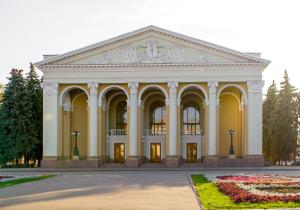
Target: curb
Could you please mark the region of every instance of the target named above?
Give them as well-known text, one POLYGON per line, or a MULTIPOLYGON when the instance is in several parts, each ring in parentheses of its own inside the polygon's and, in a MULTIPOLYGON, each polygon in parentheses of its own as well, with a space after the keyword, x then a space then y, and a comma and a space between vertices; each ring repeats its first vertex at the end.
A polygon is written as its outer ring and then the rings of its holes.
POLYGON ((199 206, 201 210, 204 210, 204 207, 203 207, 200 199, 196 191, 195 187, 191 178, 191 175, 188 175, 188 179, 190 183, 190 185, 197 200, 199 206))

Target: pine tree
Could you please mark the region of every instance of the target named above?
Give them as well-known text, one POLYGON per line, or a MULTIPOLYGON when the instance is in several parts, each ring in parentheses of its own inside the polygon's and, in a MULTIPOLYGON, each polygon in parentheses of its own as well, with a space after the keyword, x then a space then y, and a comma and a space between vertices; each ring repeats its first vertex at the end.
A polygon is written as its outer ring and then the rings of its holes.
POLYGON ((16 69, 12 69, 10 73, 9 83, 5 86, 5 90, 3 96, 2 104, 0 110, 0 163, 4 164, 4 165, 8 162, 17 161, 22 157, 21 148, 19 147, 20 143, 24 140, 25 129, 24 106, 25 85, 25 81, 23 77, 23 71, 16 69))
POLYGON ((276 109, 276 115, 277 113, 276 122, 277 126, 276 130, 277 134, 276 135, 279 141, 278 150, 279 148, 278 160, 287 161, 291 159, 291 155, 295 153, 297 137, 298 127, 299 126, 297 113, 298 113, 297 95, 295 87, 291 85, 289 79, 287 71, 285 69, 283 81, 280 83, 281 87, 278 96, 278 105, 276 109))
POLYGON ((2 84, 0 84, 0 104, 1 106, 1 102, 3 97, 4 89, 4 85, 2 84))
POLYGON ((42 157, 42 114, 43 116, 42 109, 42 92, 41 83, 33 65, 30 62, 30 70, 26 78, 26 84, 25 103, 26 113, 25 111, 26 121, 26 131, 25 133, 26 137, 24 140, 23 145, 24 151, 23 151, 25 162, 27 165, 30 159, 33 160, 38 160, 39 164, 42 157))
POLYGON ((276 154, 274 154, 276 150, 276 143, 274 140, 274 130, 275 130, 273 122, 272 124, 273 117, 274 119, 275 110, 277 103, 277 95, 278 93, 274 79, 273 82, 269 88, 268 87, 266 98, 264 102, 263 103, 263 152, 265 160, 270 160, 274 163, 274 157, 276 157, 276 154))

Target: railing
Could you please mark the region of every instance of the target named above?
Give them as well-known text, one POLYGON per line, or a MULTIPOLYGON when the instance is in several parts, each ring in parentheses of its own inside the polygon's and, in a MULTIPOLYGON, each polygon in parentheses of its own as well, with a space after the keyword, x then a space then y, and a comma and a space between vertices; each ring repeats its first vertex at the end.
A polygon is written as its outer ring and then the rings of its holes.
POLYGON ((166 131, 164 130, 158 130, 146 129, 148 130, 144 130, 144 135, 147 136, 154 136, 165 135, 166 133, 166 131))
POLYGON ((189 136, 199 135, 203 134, 202 130, 200 129, 182 129, 181 131, 181 135, 191 135, 189 136))
POLYGON ((123 136, 127 135, 127 131, 124 129, 110 129, 109 132, 109 136, 123 136))

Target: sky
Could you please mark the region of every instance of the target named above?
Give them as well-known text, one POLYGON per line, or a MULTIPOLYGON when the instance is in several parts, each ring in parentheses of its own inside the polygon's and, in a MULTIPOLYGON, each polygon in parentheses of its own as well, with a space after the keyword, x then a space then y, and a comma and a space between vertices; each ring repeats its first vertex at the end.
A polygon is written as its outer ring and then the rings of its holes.
POLYGON ((293 0, 183 0, 71 0, 0 0, 0 83, 7 83, 7 78, 12 68, 20 68, 28 72, 30 62, 36 62, 42 60, 42 54, 59 54, 92 44, 149 25, 153 25, 210 42, 243 52, 262 52, 262 57, 273 62, 263 71, 263 77, 265 81, 264 92, 274 79, 278 84, 282 80, 284 69, 288 71, 292 83, 300 90, 300 52, 300 0, 293 0))

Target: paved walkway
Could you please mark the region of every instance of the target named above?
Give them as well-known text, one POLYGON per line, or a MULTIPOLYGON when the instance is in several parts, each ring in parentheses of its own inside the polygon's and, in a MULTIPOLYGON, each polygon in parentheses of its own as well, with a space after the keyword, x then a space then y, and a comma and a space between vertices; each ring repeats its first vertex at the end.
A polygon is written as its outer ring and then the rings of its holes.
POLYGON ((60 173, 61 175, 56 177, 36 182, 26 183, 10 187, 0 189, 0 210, 14 209, 23 210, 77 210, 89 209, 87 210, 100 209, 106 210, 115 209, 120 210, 124 209, 137 210, 155 209, 172 210, 190 210, 199 209, 197 201, 189 183, 186 173, 154 172, 116 172, 98 172, 60 173))
POLYGON ((71 170, 67 171, 47 170, 38 171, 32 170, 20 170, 10 171, 0 170, 0 175, 18 175, 41 174, 55 174, 59 176, 52 178, 35 182, 27 183, 0 189, 0 210, 13 210, 11 209, 23 210, 82 210, 86 209, 91 210, 97 209, 98 210, 122 210, 126 209, 135 210, 153 210, 190 210, 199 209, 197 200, 189 184, 188 177, 191 174, 203 174, 212 179, 219 175, 234 174, 238 174, 242 175, 249 174, 265 174, 300 175, 300 170, 286 170, 276 169, 268 170, 266 169, 257 171, 244 169, 237 170, 218 169, 195 171, 197 170, 175 171, 168 171, 164 170, 156 171, 101 171, 71 170))

